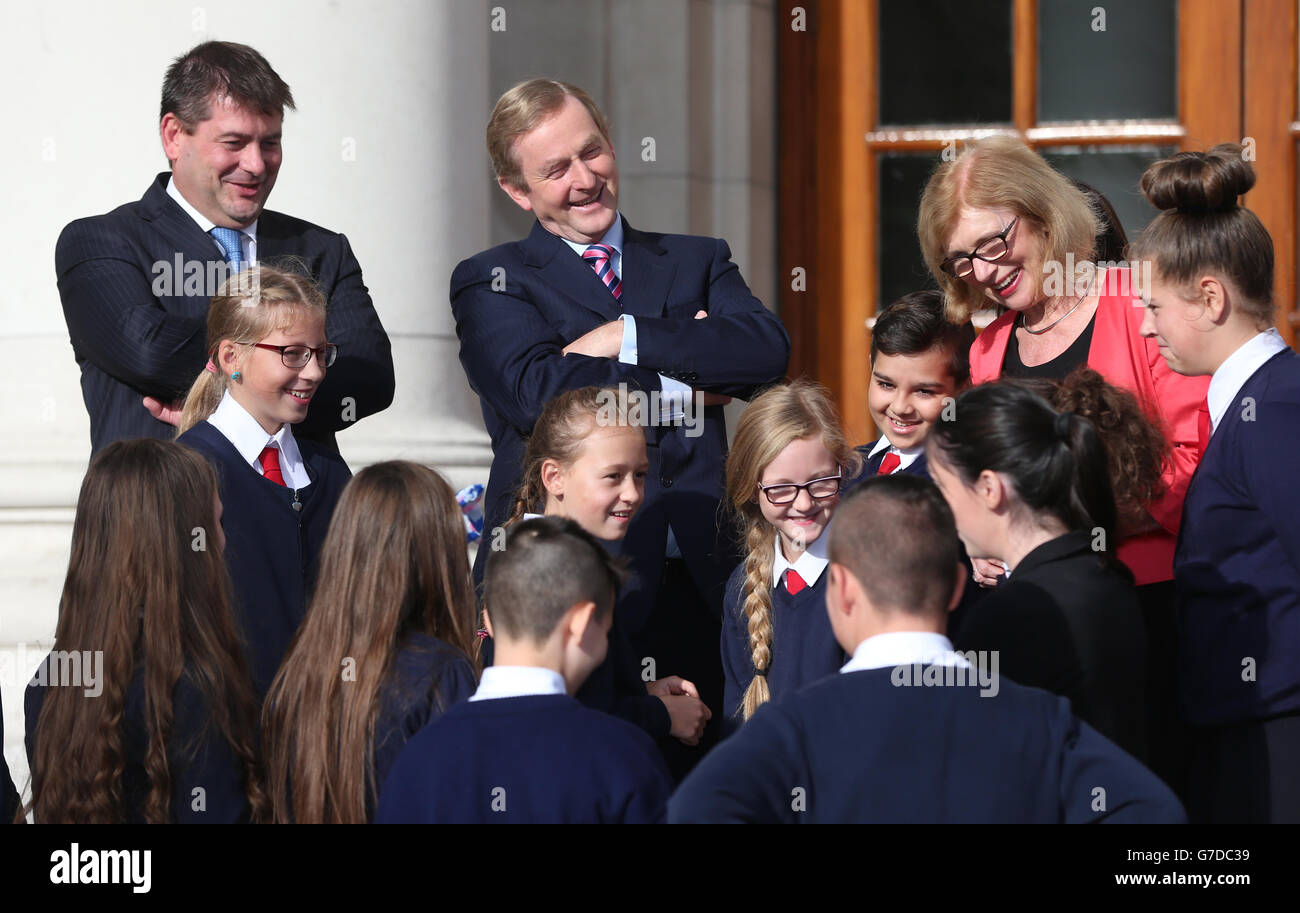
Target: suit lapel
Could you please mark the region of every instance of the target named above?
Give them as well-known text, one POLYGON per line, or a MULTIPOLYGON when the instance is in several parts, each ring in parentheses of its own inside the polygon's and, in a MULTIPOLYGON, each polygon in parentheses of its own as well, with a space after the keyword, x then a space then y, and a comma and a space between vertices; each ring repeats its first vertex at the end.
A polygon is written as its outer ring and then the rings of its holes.
POLYGON ((588 264, 578 256, 558 237, 550 234, 536 220, 529 236, 523 243, 525 265, 535 270, 545 286, 568 298, 578 305, 596 313, 608 321, 617 320, 622 312, 619 304, 588 264))
POLYGON ((142 213, 159 235, 177 250, 186 261, 204 262, 223 259, 212 237, 205 233, 188 213, 183 210, 166 192, 169 175, 165 173, 158 176, 142 199, 142 213))
POLYGON ((664 314, 668 295, 675 273, 675 265, 666 258, 664 249, 648 235, 632 229, 624 218, 624 245, 622 269, 624 279, 621 303, 623 311, 635 316, 660 317, 664 314))

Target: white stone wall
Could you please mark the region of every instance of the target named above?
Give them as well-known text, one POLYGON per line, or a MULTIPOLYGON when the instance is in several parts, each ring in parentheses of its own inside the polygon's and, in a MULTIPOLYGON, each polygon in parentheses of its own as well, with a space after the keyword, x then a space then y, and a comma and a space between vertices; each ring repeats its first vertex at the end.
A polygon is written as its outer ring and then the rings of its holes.
POLYGON ((393 344, 398 386, 393 408, 340 435, 340 447, 354 469, 379 459, 408 458, 436 465, 457 486, 485 479, 490 454, 475 397, 464 381, 447 297, 449 276, 457 260, 526 232, 530 221, 494 187, 482 138, 495 97, 517 79, 554 74, 588 87, 612 119, 623 179, 622 209, 639 228, 726 236, 756 295, 775 301, 775 44, 772 0, 386 0, 227 0, 221 4, 137 0, 129 5, 63 0, 57 4, 12 4, 6 10, 6 53, 0 73, 14 90, 6 95, 7 142, 0 146, 0 171, 10 176, 0 247, 7 279, 0 287, 0 491, 0 678, 6 730, 4 752, 21 790, 28 777, 22 746, 22 688, 52 635, 67 558, 73 508, 89 452, 88 425, 55 284, 52 250, 65 223, 137 199, 166 163, 156 135, 161 76, 173 58, 204 39, 237 40, 257 47, 294 89, 298 109, 285 117, 284 162, 270 206, 348 234, 393 344), (656 161, 641 160, 642 138, 655 137, 656 161), (495 7, 505 10, 505 32, 490 29, 495 7))

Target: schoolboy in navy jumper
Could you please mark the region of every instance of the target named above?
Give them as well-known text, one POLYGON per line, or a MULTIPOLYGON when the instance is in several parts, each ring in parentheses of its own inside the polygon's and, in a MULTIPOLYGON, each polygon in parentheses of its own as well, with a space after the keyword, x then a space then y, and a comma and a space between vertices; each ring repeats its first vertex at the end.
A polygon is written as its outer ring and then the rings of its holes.
POLYGON ((325 298, 308 278, 258 265, 230 278, 210 301, 207 336, 210 359, 186 397, 178 441, 203 453, 217 470, 225 509, 223 524, 228 545, 227 561, 235 588, 237 615, 247 646, 256 692, 264 695, 303 616, 331 515, 351 471, 340 456, 320 446, 295 439, 290 425, 302 419, 337 349, 325 340, 325 298))
POLYGON ((670 784, 664 764, 650 737, 630 723, 582 706, 571 695, 604 657, 615 597, 625 574, 594 538, 571 520, 547 517, 523 521, 509 530, 504 549, 491 554, 485 576, 485 615, 494 638, 497 664, 485 670, 477 693, 414 737, 398 758, 381 796, 376 821, 382 823, 656 823, 664 819, 670 784))
POLYGON ((977 657, 978 670, 942 636, 948 611, 961 598, 963 570, 951 512, 930 481, 901 474, 869 480, 841 501, 831 533, 827 608, 839 643, 854 656, 840 673, 761 708, 743 728, 706 757, 672 797, 669 815, 672 822, 820 823, 847 822, 1180 822, 1185 819, 1177 799, 1151 772, 1071 714, 1067 700, 999 678, 986 657, 977 657))
POLYGON ((860 459, 844 436, 828 391, 816 384, 801 380, 769 389, 754 399, 741 416, 727 465, 727 496, 746 555, 728 582, 721 637, 724 678, 724 733, 734 732, 762 703, 837 671, 846 659, 830 628, 824 606, 827 531, 838 499, 842 479, 855 473, 860 459))
POLYGON ((1300 589, 1300 500, 1295 482, 1296 441, 1300 434, 1300 358, 1273 329, 1273 242, 1259 219, 1237 202, 1254 185, 1255 175, 1240 146, 1225 143, 1207 152, 1182 152, 1151 166, 1142 178, 1143 193, 1160 212, 1135 245, 1139 256, 1155 263, 1142 334, 1156 339, 1171 370, 1187 376, 1211 375, 1207 398, 1209 426, 1201 428, 1205 451, 1188 489, 1174 563, 1175 581, 1181 603, 1179 612, 1182 709, 1190 728, 1188 807, 1194 822, 1300 822, 1300 589))

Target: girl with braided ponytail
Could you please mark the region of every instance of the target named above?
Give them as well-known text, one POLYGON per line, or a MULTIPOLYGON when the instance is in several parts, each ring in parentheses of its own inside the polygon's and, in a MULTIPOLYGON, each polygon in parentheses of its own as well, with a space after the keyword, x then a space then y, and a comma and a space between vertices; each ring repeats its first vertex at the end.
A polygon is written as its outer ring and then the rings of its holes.
POLYGON ((735 516, 745 558, 729 579, 725 597, 721 646, 724 674, 724 733, 733 731, 766 701, 838 670, 847 660, 832 631, 824 604, 827 531, 844 481, 856 476, 862 458, 848 443, 827 390, 812 382, 798 380, 769 389, 754 399, 740 418, 726 469, 727 500, 735 516))
POLYGON ((955 420, 937 422, 927 442, 927 460, 932 477, 952 509, 959 534, 969 554, 994 558, 1007 566, 1010 579, 969 608, 954 641, 958 651, 982 651, 997 657, 999 673, 1021 684, 1069 697, 1077 715, 1140 760, 1146 757, 1144 626, 1131 571, 1115 557, 1117 514, 1105 447, 1091 422, 1071 412, 1058 413, 1041 396, 1014 383, 997 382, 974 387, 955 399, 955 420))

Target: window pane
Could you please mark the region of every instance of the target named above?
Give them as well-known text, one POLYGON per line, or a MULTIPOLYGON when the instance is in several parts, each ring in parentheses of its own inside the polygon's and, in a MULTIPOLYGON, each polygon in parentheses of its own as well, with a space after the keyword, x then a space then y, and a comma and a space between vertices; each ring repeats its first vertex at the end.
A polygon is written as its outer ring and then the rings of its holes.
POLYGON ((1039 0, 1038 91, 1038 117, 1040 122, 1100 119, 1176 119, 1176 49, 1177 41, 1175 0, 1136 0, 1100 5, 1094 0, 1039 0))
POLYGON ((878 255, 880 285, 876 312, 906 293, 936 286, 924 264, 916 234, 916 223, 920 198, 930 174, 938 163, 937 153, 880 155, 879 160, 879 210, 878 255))
POLYGON ((1010 0, 889 0, 879 3, 879 125, 962 124, 970 123, 1007 124, 1012 119, 1012 17, 1010 0))
POLYGON ((1142 174, 1151 163, 1176 151, 1176 147, 1142 146, 1124 146, 1106 147, 1092 146, 1088 147, 1060 147, 1042 150, 1044 157, 1055 167, 1070 178, 1089 184, 1107 198, 1116 212, 1129 241, 1133 241, 1157 213, 1141 194, 1139 183, 1142 174))

